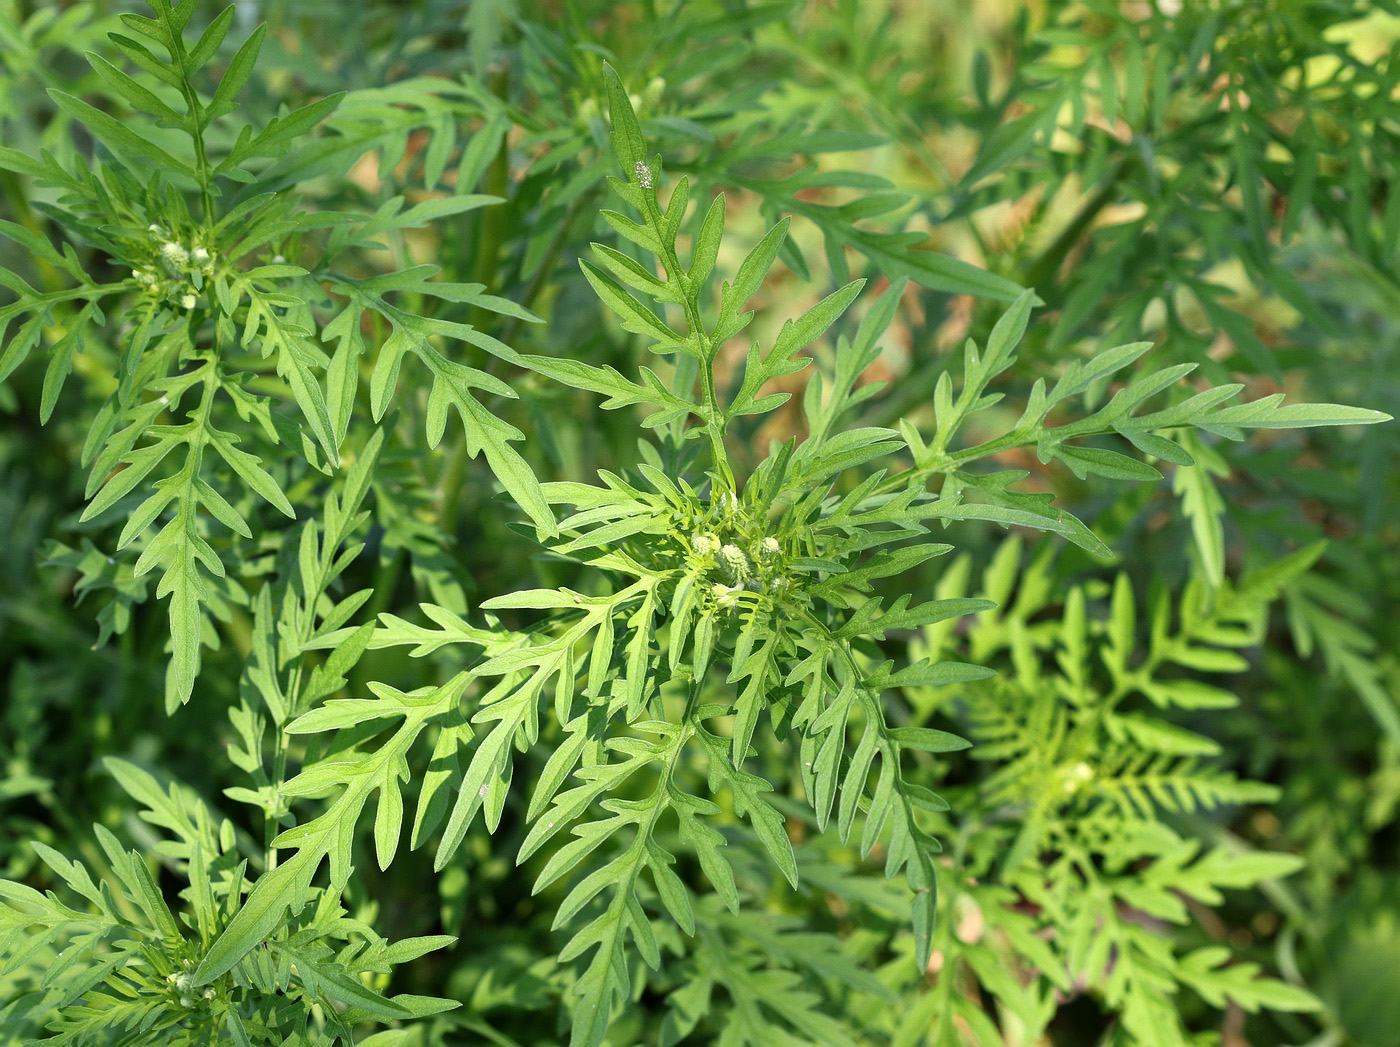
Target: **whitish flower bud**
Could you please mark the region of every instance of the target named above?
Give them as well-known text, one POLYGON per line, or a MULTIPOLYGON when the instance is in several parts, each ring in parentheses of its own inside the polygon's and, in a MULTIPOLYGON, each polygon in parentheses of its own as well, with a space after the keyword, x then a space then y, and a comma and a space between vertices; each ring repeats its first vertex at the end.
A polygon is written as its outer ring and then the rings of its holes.
POLYGON ((732 543, 727 543, 719 550, 719 558, 724 567, 736 581, 741 583, 749 576, 752 566, 748 557, 740 547, 732 543))
POLYGON ((712 558, 719 552, 720 542, 714 535, 707 532, 701 532, 692 536, 691 545, 694 552, 699 558, 712 558))
POLYGON ((777 556, 780 551, 780 546, 775 538, 768 536, 763 539, 759 546, 759 556, 765 559, 771 559, 777 556))
POLYGON ((173 269, 181 269, 188 265, 190 257, 188 250, 178 243, 167 242, 161 245, 160 252, 162 260, 173 269))
POLYGON ((203 247, 196 247, 190 254, 191 260, 198 265, 203 265, 209 262, 211 257, 209 251, 203 247))
POLYGON ((738 605, 739 593, 743 592, 743 587, 738 585, 730 587, 716 582, 711 588, 711 594, 718 606, 724 609, 732 609, 738 605))
POLYGON ((198 299, 194 294, 187 293, 181 297, 180 301, 183 308, 187 310, 192 310, 196 307, 198 299))
POLYGON ((1063 780, 1063 789, 1066 794, 1072 794, 1094 777, 1094 771, 1090 765, 1081 761, 1064 773, 1063 780))

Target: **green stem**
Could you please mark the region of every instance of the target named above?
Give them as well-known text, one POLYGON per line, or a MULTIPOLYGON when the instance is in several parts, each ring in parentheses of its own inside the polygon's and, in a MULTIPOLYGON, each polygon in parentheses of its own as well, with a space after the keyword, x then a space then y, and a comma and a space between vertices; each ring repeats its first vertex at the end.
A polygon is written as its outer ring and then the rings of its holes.
POLYGON ((721 408, 714 378, 713 363, 717 350, 705 328, 689 278, 678 257, 672 240, 663 234, 663 221, 654 189, 644 193, 644 217, 660 243, 662 263, 667 273, 681 288, 683 309, 689 330, 699 343, 703 420, 710 446, 713 463, 725 491, 737 495, 737 485, 724 443, 726 420, 721 408))
POLYGON ((168 0, 160 9, 166 30, 171 40, 172 56, 180 70, 180 89, 186 104, 190 125, 187 130, 192 139, 196 158, 196 167, 200 186, 202 219, 206 233, 212 231, 214 211, 212 188, 213 176, 207 157, 203 133, 205 124, 204 109, 190 81, 189 61, 181 33, 170 17, 171 11, 168 0))
POLYGON ((605 918, 609 921, 609 930, 601 941, 589 968, 601 962, 613 965, 623 945, 623 919, 629 898, 634 894, 639 877, 648 860, 646 845, 655 832, 661 815, 672 806, 667 794, 678 766, 680 756, 695 731, 694 713, 699 693, 699 681, 692 685, 683 717, 658 781, 656 794, 660 799, 637 825, 637 834, 625 854, 627 868, 618 881, 605 918))
MULTIPOLYGON (((474 240, 478 248, 473 273, 473 282, 480 283, 490 290, 496 281, 500 255, 506 232, 506 202, 481 210, 478 230, 474 240)), ((509 185, 509 136, 505 134, 488 170, 484 192, 492 196, 507 197, 509 185)), ((493 95, 504 100, 509 94, 509 69, 504 67, 491 71, 488 86, 493 95)), ((473 306, 468 313, 467 322, 474 327, 481 327, 488 312, 479 306, 473 306)))
MULTIPOLYGON (((287 736, 282 727, 304 712, 301 693, 306 673, 306 655, 293 661, 284 692, 287 699, 286 719, 282 722, 274 724, 272 767, 269 784, 275 783, 279 789, 286 779, 288 755, 287 736)), ((316 595, 301 606, 300 620, 295 633, 297 639, 296 648, 300 649, 316 635, 316 600, 327 588, 326 576, 334 562, 336 541, 321 526, 320 531, 321 542, 318 548, 314 578, 305 580, 316 595)), ((269 872, 277 866, 277 853, 270 843, 281 831, 275 812, 265 820, 264 831, 265 868, 269 872)), ((274 649, 279 645, 274 640, 274 649)))
POLYGON ((463 499, 462 487, 465 481, 469 459, 466 442, 462 439, 455 442, 441 473, 438 504, 439 526, 442 533, 450 539, 456 535, 463 499))
MULTIPOLYGON (((519 304, 530 310, 550 278, 578 217, 586 208, 592 210, 593 193, 579 194, 570 205, 545 256, 519 299, 519 304)), ((523 322, 519 317, 511 316, 501 334, 502 341, 511 346, 523 322)))
MULTIPOLYGON (((496 284, 500 254, 506 231, 506 203, 486 208, 480 212, 478 227, 468 239, 478 245, 472 279, 489 290, 496 284)), ((439 510, 442 529, 448 535, 455 535, 462 499, 462 488, 467 475, 468 456, 464 437, 453 442, 439 487, 439 510)), ((509 184, 509 151, 507 134, 504 138, 488 170, 484 192, 505 198, 509 184)), ((488 87, 493 95, 505 101, 509 92, 509 70, 501 67, 490 74, 488 87)), ((466 323, 480 329, 493 313, 474 305, 468 311, 466 323)), ((498 360, 493 356, 486 361, 484 372, 494 375, 498 360)), ((501 340, 509 344, 513 330, 501 340)), ((393 576, 396 582, 398 572, 396 559, 393 576)), ((379 600, 377 588, 375 602, 379 600)))

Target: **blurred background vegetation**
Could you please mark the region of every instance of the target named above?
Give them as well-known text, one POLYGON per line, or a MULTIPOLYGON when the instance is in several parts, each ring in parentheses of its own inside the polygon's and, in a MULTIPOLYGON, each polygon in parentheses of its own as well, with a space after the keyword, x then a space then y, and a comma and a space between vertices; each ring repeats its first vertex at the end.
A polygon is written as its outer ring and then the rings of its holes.
MULTIPOLYGON (((1090 0, 1072 3, 941 0, 627 0, 238 0, 240 29, 271 27, 246 104, 267 113, 339 90, 350 92, 323 131, 287 162, 308 206, 372 211, 385 200, 481 191, 507 202, 394 236, 385 259, 430 261, 540 313, 545 325, 472 317, 518 350, 630 366, 636 350, 608 323, 576 269, 606 195, 599 71, 606 56, 622 70, 671 171, 728 194, 732 229, 752 240, 779 214, 797 214, 785 272, 761 292, 786 317, 849 271, 913 275, 899 331, 870 377, 892 381, 872 424, 927 410, 935 380, 966 336, 985 337, 1000 303, 941 291, 919 253, 931 247, 1037 291, 1044 303, 1023 347, 1017 389, 1096 348, 1141 338, 1159 343, 1157 362, 1195 362, 1211 381, 1400 413, 1400 78, 1400 7, 1389 0, 1090 0)), ((1053 562, 1061 583, 1123 570, 1139 585, 1213 584, 1322 539, 1328 546, 1315 568, 1288 586, 1262 649, 1226 684, 1243 702, 1211 723, 1226 767, 1281 789, 1277 804, 1202 818, 1196 834, 1301 854, 1307 869, 1261 897, 1242 891, 1204 921, 1208 933, 1312 988, 1326 1004, 1320 1016, 1225 1017, 1224 1044, 1400 1045, 1400 428, 1313 429, 1250 441, 1225 465, 1206 443, 1191 450, 1211 466, 1126 492, 1050 472, 1029 453, 1014 459, 1110 541, 1110 567, 1071 547, 1053 562)), ((211 797, 221 785, 209 754, 228 731, 213 707, 233 698, 247 617, 235 606, 201 685, 206 697, 166 721, 158 716, 166 620, 125 564, 106 561, 103 525, 80 523, 82 421, 107 392, 101 346, 88 346, 49 426, 36 421, 46 372, 30 363, 0 389, 0 691, 0 874, 21 879, 34 871, 26 839, 41 839, 102 867, 86 826, 121 824, 138 843, 153 837, 94 759, 106 753, 158 765, 211 797)), ((483 468, 451 440, 429 455, 417 421, 400 424, 377 483, 418 497, 382 500, 374 520, 371 613, 430 599, 463 605, 565 569, 530 562, 531 545, 509 529, 483 468)), ((497 1024, 528 1043, 532 927, 508 858, 481 839, 473 868, 435 878, 420 855, 363 878, 388 933, 476 922, 500 933, 424 962, 415 977, 485 1016, 507 998, 514 1011, 497 1024)), ((83 97, 98 85, 80 52, 101 49, 127 3, 0 0, 0 142, 16 151, 70 153, 84 141, 45 93, 56 86, 83 97)), ((633 458, 629 425, 568 390, 523 377, 532 393, 500 411, 529 434, 525 449, 541 478, 579 477, 633 458)), ((0 171, 0 217, 48 234, 47 190, 0 171)), ((1106 1021, 1090 999, 1066 1002, 1049 1043, 1096 1044, 1106 1021)), ((424 669, 396 652, 373 652, 359 668, 363 678, 413 681, 424 669)), ((0 265, 42 289, 55 275, 0 241, 0 265)), ((1001 536, 967 528, 955 540, 984 564, 1001 536)), ((198 0, 202 20, 223 6, 198 0)))

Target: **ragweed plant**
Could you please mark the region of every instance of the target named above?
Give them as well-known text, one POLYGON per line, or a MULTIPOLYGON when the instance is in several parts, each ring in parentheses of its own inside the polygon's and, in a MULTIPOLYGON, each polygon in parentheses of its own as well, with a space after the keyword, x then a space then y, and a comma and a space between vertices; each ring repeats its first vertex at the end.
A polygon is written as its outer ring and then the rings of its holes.
MULTIPOLYGON (((863 282, 849 283, 782 328, 771 347, 751 346, 737 379, 726 386, 717 374, 720 351, 752 318, 744 309, 776 259, 786 222, 766 233, 712 303, 707 292, 725 225, 722 195, 704 207, 686 264, 677 246, 690 195, 687 179, 677 180, 664 204, 662 159, 649 155, 621 81, 609 72, 612 148, 624 175, 611 185, 637 217, 604 211, 607 223, 658 266, 601 244, 583 272, 623 325, 677 360, 669 382, 645 367, 638 382, 579 360, 522 356, 521 362, 546 376, 607 396, 604 407, 647 406, 648 439, 634 471, 541 486, 560 530, 548 553, 591 568, 592 589, 540 588, 487 599, 483 611, 536 616, 528 630, 474 626, 445 607, 424 604, 429 626, 386 614, 368 646, 411 645, 419 656, 460 644, 469 666, 431 693, 407 694, 376 684, 376 699, 333 700, 288 726, 295 732, 342 730, 363 738, 366 723, 392 719, 395 733, 331 772, 335 781, 355 782, 323 817, 274 841, 296 853, 260 884, 202 961, 199 984, 221 977, 295 907, 322 858, 344 863, 346 825, 372 787, 381 791, 376 836, 381 866, 391 861, 400 832, 393 765, 430 723, 443 723, 436 745, 445 768, 424 780, 413 825, 415 843, 435 837, 437 868, 452 862, 478 814, 492 832, 500 826, 515 780, 515 754, 554 738, 549 756, 526 790, 525 832, 515 861, 536 863, 534 892, 555 892, 555 928, 572 928, 559 959, 581 963, 567 996, 575 1045, 602 1044, 617 1006, 637 992, 632 956, 662 966, 660 919, 695 934, 697 885, 677 856, 687 854, 731 912, 745 903, 713 818, 726 802, 777 871, 796 886, 799 872, 778 795, 801 795, 816 820, 867 855, 879 847, 887 874, 903 873, 910 889, 914 963, 927 969, 933 949, 937 845, 924 820, 948 808, 927 783, 966 740, 934 726, 896 725, 889 712, 894 695, 988 678, 992 670, 964 661, 887 658, 887 638, 994 607, 986 599, 883 597, 874 586, 954 547, 928 538, 932 525, 972 519, 1037 527, 1099 549, 1091 530, 1044 497, 1011 490, 1023 473, 973 471, 972 464, 1012 447, 1034 446, 1043 460, 1122 480, 1153 480, 1161 475, 1141 458, 1082 440, 1110 432, 1159 459, 1190 468, 1194 461, 1175 434, 1380 420, 1377 413, 1333 405, 1282 405, 1279 397, 1231 406, 1239 386, 1178 394, 1189 365, 1135 374, 1102 406, 1062 425, 1047 425, 1052 409, 1080 401, 1152 348, 1145 342, 1112 349, 1069 368, 1053 387, 1037 383, 1020 420, 1007 433, 962 449, 956 440, 964 420, 998 400, 987 385, 1010 364, 1033 304, 1029 292, 1018 299, 982 348, 968 345, 961 390, 946 375, 935 396, 935 427, 841 429, 841 416, 879 387, 857 384, 900 300, 899 283, 875 301, 853 338, 837 340, 835 373, 807 385, 804 438, 777 442, 749 476, 739 476, 726 442, 739 419, 772 411, 788 397, 767 384, 808 365, 798 354, 823 335, 857 297, 863 282), (784 781, 770 782, 747 769, 752 755, 786 752, 784 781), (445 769, 460 750, 465 767, 445 769)), ((325 647, 352 641, 349 629, 322 637, 325 647)))
POLYGON ((1265 633, 1268 605, 1317 559, 1321 546, 1307 548, 1216 591, 1194 582, 1176 599, 1159 585, 1143 600, 1127 577, 1066 587, 1055 579, 1055 549, 1045 544, 1029 558, 1015 536, 1003 543, 980 581, 974 581, 970 557, 960 555, 939 580, 935 595, 952 600, 975 592, 990 604, 957 635, 949 622, 925 628, 910 650, 932 659, 967 657, 1008 666, 1001 676, 969 685, 956 695, 928 690, 908 694, 921 719, 956 704, 973 745, 972 756, 988 768, 975 785, 955 793, 947 828, 960 858, 935 941, 944 978, 921 1016, 947 1038, 961 1020, 992 1043, 1015 1025, 1028 1037, 1043 1036, 1053 1016, 1054 994, 1091 994, 1109 1015, 1115 1043, 1189 1044, 1182 1018, 1200 1004, 1288 1012, 1317 1010, 1317 1001, 1296 985, 1259 975, 1259 967, 1213 939, 1202 905, 1221 905, 1226 891, 1273 881, 1302 867, 1297 856, 1255 848, 1205 819, 1206 813, 1230 805, 1268 804, 1279 797, 1276 787, 1241 778, 1212 764, 1221 746, 1198 728, 1240 703, 1231 691, 1176 672, 1237 673, 1249 666, 1240 651, 1257 645, 1265 633), (1174 948, 1159 928, 1193 924, 1189 950, 1174 948), (973 1001, 978 990, 997 998, 996 1014, 973 1001), (1149 621, 1145 643, 1136 629, 1140 607, 1149 621))
MULTIPOLYGON (((831 255, 850 245, 896 280, 846 322, 867 281, 851 280, 741 354, 731 352, 776 261, 801 262, 779 220, 717 287, 728 210, 651 154, 625 84, 609 64, 600 71, 617 196, 629 211, 600 212, 617 238, 581 263, 583 278, 623 330, 656 358, 631 376, 575 351, 521 353, 473 323, 534 321, 523 306, 403 261, 364 273, 358 254, 383 238, 493 202, 469 192, 491 154, 495 184, 508 187, 510 105, 497 97, 461 157, 456 194, 411 203, 397 193, 371 214, 315 208, 294 185, 362 147, 451 119, 453 100, 482 86, 358 93, 343 129, 302 154, 290 141, 332 112, 332 98, 239 130, 230 102, 250 76, 261 33, 231 54, 216 85, 203 79, 233 15, 186 42, 190 5, 161 2, 112 41, 152 82, 94 63, 131 106, 156 118, 147 138, 77 98, 58 102, 111 149, 92 166, 3 152, 0 161, 57 191, 49 212, 100 265, 17 225, 4 231, 72 285, 39 291, 15 276, 1 322, 24 318, 2 357, 9 370, 40 345, 51 354, 40 413, 52 413, 79 347, 102 354, 112 385, 88 439, 89 519, 125 512, 112 560, 94 545, 58 551, 84 588, 114 589, 103 628, 127 629, 157 568, 172 632, 166 706, 172 713, 200 687, 201 642, 235 644, 241 669, 227 691, 230 818, 207 797, 115 759, 106 768, 139 809, 146 861, 102 828, 80 863, 39 842, 43 865, 0 883, 0 975, 22 988, 0 1017, 57 1042, 290 1043, 503 1042, 570 1043, 918 1043, 960 1028, 1012 1043, 1048 1026, 1059 993, 1095 992, 1133 1044, 1168 1026, 1151 994, 1189 985, 1210 1005, 1307 1009, 1313 999, 1210 946, 1181 955, 1150 921, 1182 923, 1181 892, 1200 902, 1292 871, 1288 857, 1204 852, 1166 819, 1222 803, 1266 802, 1269 792, 1201 766, 1210 745, 1132 700, 1209 710, 1212 692, 1167 677, 1171 665, 1206 672, 1234 667, 1218 648, 1256 642, 1264 605, 1304 556, 1209 602, 1188 591, 1174 631, 1158 597, 1146 655, 1134 659, 1135 601, 1126 580, 1113 589, 1104 625, 1086 625, 1086 602, 1103 594, 1018 564, 1013 544, 975 596, 961 559, 921 594, 913 584, 974 523, 1034 528, 1098 554, 1108 546, 1007 457, 1116 482, 1154 483, 1216 461, 1203 436, 1384 420, 1359 407, 1236 400, 1242 386, 1191 387, 1191 365, 1145 367, 1146 341, 1094 351, 1030 386, 1018 417, 1001 410, 1036 298, 989 277, 970 288, 1013 300, 992 331, 935 380, 929 408, 890 427, 851 423, 883 386, 866 379, 914 278, 969 290, 965 267, 889 260, 908 234, 874 234, 853 224, 891 201, 817 210, 831 255), (455 465, 434 489, 415 473, 421 449, 394 445, 394 406, 421 423, 435 447, 455 409, 464 423, 460 458, 484 455, 526 537, 541 542, 534 585, 466 604, 471 579, 424 534, 454 489, 455 465), (549 383, 604 397, 602 407, 640 422, 636 455, 590 479, 541 480, 514 444, 523 433, 482 403, 549 383), (400 600, 391 549, 411 549, 417 611, 400 600), (461 935, 380 936, 380 923, 434 922, 461 935), (419 396, 395 394, 409 354, 431 379, 419 396), (776 413, 813 357, 795 429, 776 413), (434 995, 387 991, 394 967, 428 985, 434 995), (453 342, 492 356, 480 369, 456 359, 453 342), (63 883, 74 905, 21 880, 63 883), (984 1011, 963 988, 976 981, 993 1001, 984 1011), (402 848, 431 849, 432 874, 402 848), (473 925, 490 893, 495 923, 473 925)), ((455 146, 449 134, 425 149, 425 178, 436 186, 455 146)), ((532 26, 522 32, 558 69, 573 61, 532 26)))
POLYGON ((213 534, 252 537, 249 518, 268 507, 288 518, 296 515, 285 489, 337 465, 359 385, 367 313, 388 327, 368 385, 375 418, 388 411, 405 355, 415 355, 434 375, 425 417, 430 446, 441 440, 452 409, 467 422, 469 454, 485 453, 497 474, 543 528, 553 527, 532 472, 509 445, 521 432, 489 414, 475 391, 514 395, 498 378, 443 356, 438 339, 455 338, 508 354, 505 346, 467 324, 416 315, 394 303, 410 294, 528 318, 530 314, 472 284, 428 282, 436 267, 426 265, 369 275, 339 273, 336 260, 377 238, 491 203, 490 196, 467 193, 406 206, 402 198, 391 199, 373 215, 305 210, 293 192, 299 164, 284 163, 295 141, 333 111, 342 96, 333 95, 254 127, 237 118, 238 96, 252 74, 265 31, 256 30, 232 55, 217 82, 201 76, 234 22, 230 6, 191 44, 183 36, 194 7, 156 0, 153 17, 121 16, 131 34, 111 33, 111 43, 146 76, 139 80, 97 54, 90 61, 113 93, 149 122, 133 128, 79 98, 54 90, 57 106, 101 140, 105 154, 96 166, 0 149, 0 164, 58 192, 50 213, 71 239, 98 252, 95 277, 68 244, 61 250, 30 228, 4 221, 0 231, 29 251, 52 278, 53 289, 37 290, 11 272, 0 277, 17 299, 0 310, 0 334, 17 327, 0 356, 0 378, 11 374, 51 331, 38 417, 50 418, 67 377, 99 328, 114 327, 110 361, 115 385, 90 426, 81 461, 88 468, 86 520, 119 511, 126 519, 114 551, 139 550, 130 577, 158 576, 155 597, 167 599, 171 651, 166 682, 167 709, 191 698, 204 646, 218 643, 213 624, 248 597, 213 534), (280 483, 263 463, 273 457, 297 463, 280 483), (307 234, 327 228, 331 235, 313 245, 307 234), (294 417, 274 409, 280 401, 296 406, 294 417))

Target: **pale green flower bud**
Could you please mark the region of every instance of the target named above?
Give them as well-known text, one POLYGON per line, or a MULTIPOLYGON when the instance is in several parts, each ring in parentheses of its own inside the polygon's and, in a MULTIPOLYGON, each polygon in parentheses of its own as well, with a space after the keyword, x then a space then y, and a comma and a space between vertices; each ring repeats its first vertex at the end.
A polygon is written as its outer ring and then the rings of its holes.
POLYGON ((752 569, 752 564, 748 557, 740 547, 732 543, 726 543, 719 551, 719 560, 736 582, 741 583, 747 579, 752 569))
POLYGON ((160 259, 170 273, 180 273, 188 267, 190 258, 188 250, 180 244, 173 242, 166 242, 160 246, 160 259))
POLYGON ((698 557, 705 559, 713 558, 720 551, 720 542, 714 535, 707 532, 701 532, 692 536, 691 545, 694 552, 698 557))
POLYGON ((723 609, 732 609, 738 605, 739 594, 744 591, 742 585, 726 586, 716 582, 711 588, 711 594, 718 606, 723 609))
POLYGON ((1081 761, 1072 767, 1065 770, 1062 776, 1062 786, 1065 794, 1073 794, 1094 777, 1094 771, 1088 763, 1081 761))

